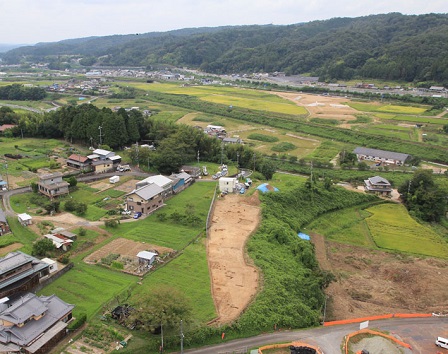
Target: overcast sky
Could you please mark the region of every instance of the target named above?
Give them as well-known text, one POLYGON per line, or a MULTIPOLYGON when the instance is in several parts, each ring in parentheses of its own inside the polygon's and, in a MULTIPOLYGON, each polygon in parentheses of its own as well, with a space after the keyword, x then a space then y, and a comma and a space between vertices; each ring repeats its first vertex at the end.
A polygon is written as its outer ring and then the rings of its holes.
POLYGON ((404 14, 448 13, 448 0, 0 0, 0 43, 29 44, 40 42, 49 42, 81 37, 139 33, 194 27, 213 27, 227 25, 273 24, 281 25, 340 17, 354 17, 381 13, 400 12, 404 14))

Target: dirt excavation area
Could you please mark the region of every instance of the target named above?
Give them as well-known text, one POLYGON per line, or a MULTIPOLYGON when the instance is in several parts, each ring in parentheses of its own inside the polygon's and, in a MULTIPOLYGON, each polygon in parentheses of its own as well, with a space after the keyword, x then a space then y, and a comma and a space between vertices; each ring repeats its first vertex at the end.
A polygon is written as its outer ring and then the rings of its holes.
POLYGON ((257 292, 259 276, 257 268, 251 265, 249 260, 245 254, 245 244, 249 237, 256 229, 260 221, 261 212, 257 193, 250 197, 230 194, 217 199, 207 242, 207 250, 214 302, 219 317, 213 323, 220 324, 229 323, 235 320, 248 305, 257 292))
POLYGON ((331 271, 335 276, 337 281, 330 284, 326 292, 328 297, 327 306, 326 321, 355 318, 392 313, 448 313, 448 261, 434 258, 422 258, 341 244, 325 240, 323 236, 311 233, 312 240, 316 247, 316 254, 320 265, 323 269, 331 271))
POLYGON ((335 119, 348 122, 356 119, 356 114, 360 113, 346 104, 349 99, 342 97, 336 97, 298 93, 271 92, 271 93, 292 101, 308 110, 311 118, 335 119))

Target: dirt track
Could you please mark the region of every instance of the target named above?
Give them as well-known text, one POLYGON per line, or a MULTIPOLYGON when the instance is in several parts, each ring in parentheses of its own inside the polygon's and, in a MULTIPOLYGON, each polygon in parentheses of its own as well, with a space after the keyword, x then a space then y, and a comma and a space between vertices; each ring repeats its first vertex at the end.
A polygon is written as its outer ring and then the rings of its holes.
POLYGON ((257 292, 259 275, 257 268, 248 264, 245 254, 245 245, 248 238, 256 229, 260 220, 260 210, 258 196, 247 197, 238 195, 229 195, 217 200, 207 245, 207 252, 212 285, 212 291, 218 316, 216 324, 230 323, 235 320, 248 305, 257 292))

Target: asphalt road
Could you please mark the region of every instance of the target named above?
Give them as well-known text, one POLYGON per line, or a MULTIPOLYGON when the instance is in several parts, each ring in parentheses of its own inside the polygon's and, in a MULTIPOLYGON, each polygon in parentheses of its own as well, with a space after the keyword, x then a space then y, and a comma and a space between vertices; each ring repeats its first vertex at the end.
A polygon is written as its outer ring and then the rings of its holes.
MULTIPOLYGON (((359 330, 359 324, 351 324, 326 327, 321 327, 303 330, 285 331, 279 331, 248 338, 230 341, 217 345, 194 349, 185 350, 184 353, 197 354, 206 354, 215 353, 219 354, 234 353, 246 353, 247 350, 269 344, 297 341, 302 341, 314 345, 319 346, 325 354, 341 354, 341 346, 344 336, 355 331, 359 330)), ((369 328, 388 332, 400 338, 407 343, 411 344, 414 350, 412 352, 408 350, 404 353, 437 354, 437 347, 433 344, 437 336, 448 336, 448 317, 431 317, 429 318, 420 318, 404 319, 398 318, 374 321, 370 321, 369 328)))

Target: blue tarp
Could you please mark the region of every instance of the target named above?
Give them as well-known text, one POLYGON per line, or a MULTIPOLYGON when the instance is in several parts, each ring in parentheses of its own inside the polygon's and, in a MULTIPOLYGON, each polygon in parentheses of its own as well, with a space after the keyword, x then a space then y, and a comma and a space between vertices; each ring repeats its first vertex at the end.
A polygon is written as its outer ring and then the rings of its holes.
MULTIPOLYGON (((272 187, 271 189, 267 188, 269 187, 269 184, 268 183, 264 183, 257 187, 257 190, 259 190, 264 193, 272 191, 272 187)), ((273 191, 279 191, 279 189, 275 187, 273 187, 273 191)))
POLYGON ((301 232, 299 232, 298 234, 298 238, 299 237, 304 240, 308 240, 308 241, 310 240, 310 236, 301 232))

